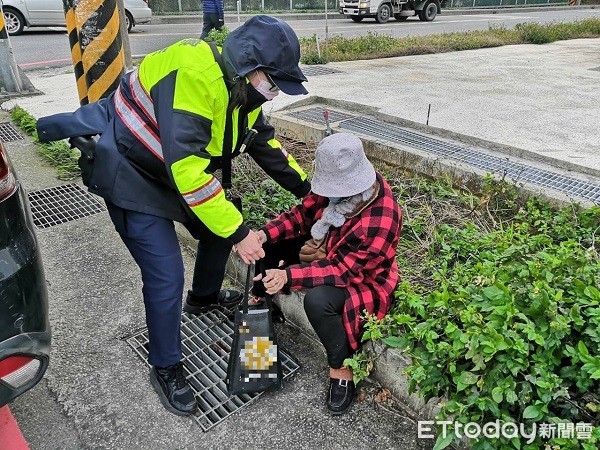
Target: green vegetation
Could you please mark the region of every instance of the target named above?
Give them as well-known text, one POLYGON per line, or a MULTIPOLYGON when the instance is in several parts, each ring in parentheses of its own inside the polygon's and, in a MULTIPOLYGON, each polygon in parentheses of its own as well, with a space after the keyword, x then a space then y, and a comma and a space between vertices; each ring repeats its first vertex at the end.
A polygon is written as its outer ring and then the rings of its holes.
POLYGON ((40 154, 56 168, 58 172, 58 178, 62 180, 72 180, 80 175, 80 170, 77 164, 77 160, 81 153, 77 150, 71 149, 65 141, 59 141, 48 143, 41 143, 38 138, 36 128, 36 119, 20 107, 17 106, 10 111, 12 120, 28 135, 33 137, 38 146, 40 154))
POLYGON ((308 64, 322 64, 330 62, 361 60, 413 55, 428 54, 484 48, 515 44, 540 44, 569 39, 600 37, 600 19, 591 18, 570 23, 556 23, 543 25, 535 23, 520 23, 513 29, 492 26, 486 31, 478 31, 400 38, 374 33, 352 37, 334 36, 326 40, 320 41, 317 48, 316 37, 301 38, 301 62, 308 64))

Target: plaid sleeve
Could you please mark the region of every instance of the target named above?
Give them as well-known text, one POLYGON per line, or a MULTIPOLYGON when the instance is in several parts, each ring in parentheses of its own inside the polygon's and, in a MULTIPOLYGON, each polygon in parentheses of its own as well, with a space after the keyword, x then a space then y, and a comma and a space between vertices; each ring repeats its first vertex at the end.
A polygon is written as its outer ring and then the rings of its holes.
POLYGON ((293 265, 287 268, 289 284, 292 289, 305 289, 320 285, 327 285, 339 287, 346 287, 350 285, 358 285, 362 283, 366 274, 374 271, 381 265, 389 265, 389 261, 395 259, 396 247, 400 230, 400 216, 398 210, 385 203, 366 210, 360 221, 348 232, 340 238, 340 244, 334 254, 325 259, 315 261, 307 265, 293 265))
POLYGON ((267 223, 262 229, 266 234, 270 242, 275 242, 280 240, 293 238, 305 234, 309 234, 310 228, 314 223, 317 212, 325 206, 325 198, 317 195, 311 192, 303 199, 302 203, 294 207, 289 211, 283 213, 278 217, 267 223))

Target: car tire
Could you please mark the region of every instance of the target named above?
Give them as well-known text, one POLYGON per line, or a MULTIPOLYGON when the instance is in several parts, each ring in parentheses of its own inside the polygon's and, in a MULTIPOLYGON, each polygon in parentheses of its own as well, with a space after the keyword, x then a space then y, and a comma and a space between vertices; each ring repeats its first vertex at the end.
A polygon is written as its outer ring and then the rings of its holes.
POLYGON ((134 22, 134 20, 131 14, 127 11, 126 10, 125 14, 127 30, 128 33, 130 33, 132 28, 133 28, 134 22))
POLYGON ((351 20, 356 23, 358 23, 362 21, 363 19, 363 17, 357 16, 351 16, 351 20))
POLYGON ((386 23, 390 19, 391 13, 391 9, 389 4, 381 4, 377 12, 377 15, 375 19, 377 23, 381 23, 379 24, 386 23))
POLYGON ((26 24, 25 20, 22 14, 18 11, 12 8, 8 7, 3 7, 5 26, 8 34, 12 36, 16 36, 22 34, 23 31, 26 24))
POLYGON ((423 10, 419 11, 419 19, 422 21, 433 21, 435 18, 437 14, 437 6, 434 1, 429 1, 424 5, 423 10))
POLYGON ((394 16, 395 20, 400 21, 406 21, 408 18, 408 16, 403 16, 399 14, 395 14, 394 16))

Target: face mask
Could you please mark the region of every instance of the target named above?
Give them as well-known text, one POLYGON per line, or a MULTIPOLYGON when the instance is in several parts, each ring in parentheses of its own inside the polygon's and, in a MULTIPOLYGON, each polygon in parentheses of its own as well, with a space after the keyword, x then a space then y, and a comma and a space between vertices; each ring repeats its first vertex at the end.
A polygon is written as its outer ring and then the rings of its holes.
POLYGON ((276 97, 279 93, 279 89, 275 87, 268 81, 264 80, 260 80, 259 84, 254 88, 265 97, 267 101, 269 101, 276 97))

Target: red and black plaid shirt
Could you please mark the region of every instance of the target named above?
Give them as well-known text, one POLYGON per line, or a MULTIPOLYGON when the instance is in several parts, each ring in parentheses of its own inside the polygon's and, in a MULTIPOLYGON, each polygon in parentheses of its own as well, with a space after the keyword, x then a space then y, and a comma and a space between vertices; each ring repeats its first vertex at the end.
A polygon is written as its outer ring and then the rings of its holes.
MULTIPOLYGON (((393 297, 393 292, 399 280, 396 253, 402 222, 401 210, 388 184, 381 175, 377 173, 380 188, 377 198, 358 215, 348 220, 339 228, 331 228, 326 243, 326 258, 307 264, 292 265, 287 268, 288 281, 292 289, 305 289, 323 285, 345 288, 348 293, 342 317, 349 343, 353 351, 358 348, 363 329, 363 320, 360 315, 365 311, 382 318, 389 311, 393 297)), ((304 198, 303 202, 271 221, 263 228, 271 242, 310 234, 311 227, 321 216, 324 208, 328 205, 328 199, 317 195, 311 192, 304 198)))

